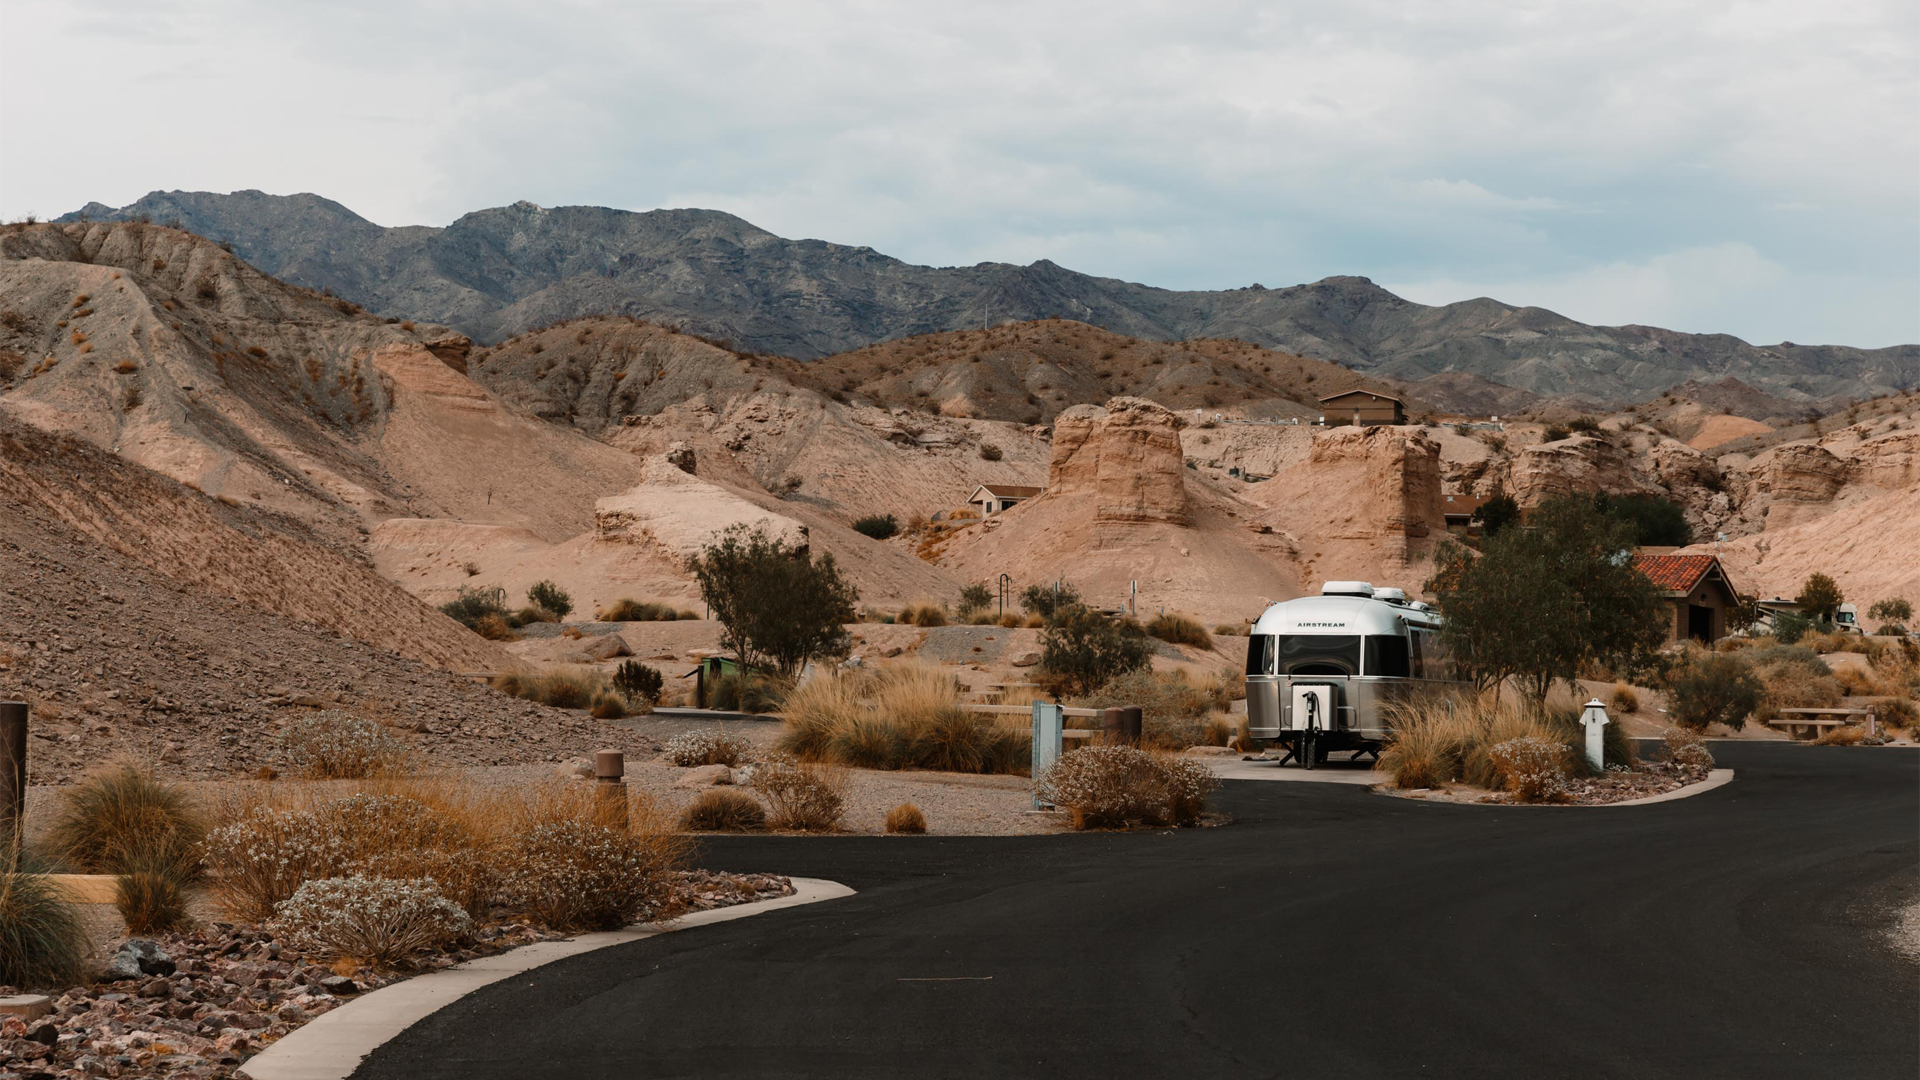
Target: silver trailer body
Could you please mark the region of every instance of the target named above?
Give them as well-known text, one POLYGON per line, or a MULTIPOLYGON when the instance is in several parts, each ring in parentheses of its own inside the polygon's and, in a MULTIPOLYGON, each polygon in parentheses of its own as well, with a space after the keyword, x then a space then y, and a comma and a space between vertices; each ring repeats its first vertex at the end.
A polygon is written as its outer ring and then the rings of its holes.
POLYGON ((1390 729, 1383 705, 1412 696, 1445 693, 1462 688, 1438 636, 1442 618, 1425 604, 1406 601, 1399 589, 1374 589, 1365 582, 1328 582, 1320 594, 1271 605, 1251 628, 1247 669, 1248 730, 1253 738, 1284 741, 1311 731, 1323 747, 1365 746, 1385 739, 1390 729))

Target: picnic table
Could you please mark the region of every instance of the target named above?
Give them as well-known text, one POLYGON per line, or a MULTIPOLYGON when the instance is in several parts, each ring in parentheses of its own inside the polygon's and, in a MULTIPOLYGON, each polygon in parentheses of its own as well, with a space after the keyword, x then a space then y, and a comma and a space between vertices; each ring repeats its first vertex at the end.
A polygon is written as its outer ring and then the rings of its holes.
POLYGON ((1843 726, 1863 719, 1869 734, 1874 734, 1876 727, 1874 711, 1868 709, 1846 708, 1793 708, 1779 710, 1779 715, 1767 721, 1770 726, 1782 728, 1795 737, 1813 738, 1821 728, 1843 726))

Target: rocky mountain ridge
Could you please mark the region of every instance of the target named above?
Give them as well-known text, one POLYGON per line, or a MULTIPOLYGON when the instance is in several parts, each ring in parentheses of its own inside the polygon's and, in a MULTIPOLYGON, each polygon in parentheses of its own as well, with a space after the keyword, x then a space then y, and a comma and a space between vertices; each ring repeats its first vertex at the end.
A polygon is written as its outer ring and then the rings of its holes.
POLYGON ((1436 307, 1406 301, 1362 277, 1340 276, 1286 288, 1182 292, 1078 273, 1051 263, 919 267, 863 247, 781 238, 730 214, 697 208, 634 212, 596 207, 543 208, 527 202, 473 212, 445 227, 381 227, 321 196, 157 191, 120 209, 94 203, 64 218, 177 220, 186 228, 226 243, 257 267, 292 282, 338 293, 385 315, 444 323, 487 343, 582 314, 621 314, 657 320, 730 341, 747 350, 810 360, 905 336, 1045 318, 1071 319, 1146 339, 1236 338, 1410 382, 1464 373, 1539 395, 1617 402, 1643 401, 1676 384, 1734 379, 1788 402, 1807 403, 1874 396, 1920 386, 1920 344, 1876 349, 1792 344, 1754 345, 1728 335, 1688 334, 1646 326, 1594 327, 1548 311, 1482 298, 1436 307))

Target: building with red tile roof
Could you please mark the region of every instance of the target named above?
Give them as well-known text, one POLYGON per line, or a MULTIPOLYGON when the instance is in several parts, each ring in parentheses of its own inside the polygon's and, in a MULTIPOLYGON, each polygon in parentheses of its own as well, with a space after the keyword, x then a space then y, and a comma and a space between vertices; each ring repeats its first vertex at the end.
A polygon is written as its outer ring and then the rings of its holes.
POLYGON ((1668 635, 1670 640, 1690 638, 1708 644, 1726 635, 1726 612, 1738 604, 1738 595, 1718 558, 1712 555, 1655 554, 1642 552, 1635 555, 1634 564, 1661 592, 1673 609, 1668 635))

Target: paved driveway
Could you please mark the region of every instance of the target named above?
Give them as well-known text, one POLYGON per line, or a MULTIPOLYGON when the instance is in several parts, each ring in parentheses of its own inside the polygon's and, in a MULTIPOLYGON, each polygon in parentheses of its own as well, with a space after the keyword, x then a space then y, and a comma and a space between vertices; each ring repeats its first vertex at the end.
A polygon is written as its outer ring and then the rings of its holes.
POLYGON ((496 985, 440 1012, 375 1053, 358 1075, 371 1078, 684 1077, 1900 1077, 1920 1076, 1920 969, 1882 944, 1882 925, 1920 889, 1920 752, 1718 742, 1714 752, 1740 772, 1734 784, 1699 797, 1641 808, 1547 809, 1432 805, 1380 798, 1351 785, 1228 783, 1222 802, 1238 819, 1231 827, 1172 833, 1008 838, 737 838, 707 845, 708 865, 834 878, 862 891, 846 899, 670 935, 569 960, 496 985))

